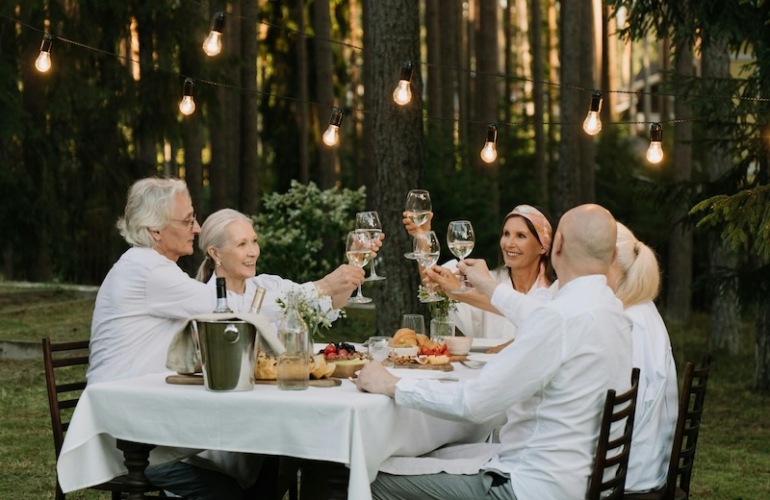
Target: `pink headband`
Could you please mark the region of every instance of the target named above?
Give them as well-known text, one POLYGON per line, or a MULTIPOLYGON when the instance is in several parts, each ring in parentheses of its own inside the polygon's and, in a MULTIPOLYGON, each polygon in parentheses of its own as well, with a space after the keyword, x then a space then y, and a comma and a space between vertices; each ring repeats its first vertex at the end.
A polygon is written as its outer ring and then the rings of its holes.
POLYGON ((552 241, 552 229, 551 225, 545 216, 540 211, 533 207, 528 205, 519 205, 512 210, 506 217, 505 220, 512 216, 517 215, 522 217, 530 221, 536 230, 537 236, 541 244, 549 254, 552 241))

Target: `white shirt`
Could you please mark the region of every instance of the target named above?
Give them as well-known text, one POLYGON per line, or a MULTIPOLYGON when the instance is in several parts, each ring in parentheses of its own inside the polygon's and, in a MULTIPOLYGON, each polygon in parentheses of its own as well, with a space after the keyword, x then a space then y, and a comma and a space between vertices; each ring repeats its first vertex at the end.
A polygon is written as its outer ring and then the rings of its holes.
POLYGON ((148 374, 168 371, 166 364, 167 350, 173 336, 191 316, 210 312, 214 309, 216 300, 208 286, 191 278, 175 263, 151 248, 133 247, 124 253, 107 274, 97 294, 91 328, 89 368, 87 374, 88 383, 127 378, 148 374))
MULTIPOLYGON (((622 312, 622 305, 615 297, 602 274, 576 278, 562 287, 552 301, 543 305, 522 324, 515 342, 493 357, 474 379, 463 384, 445 384, 429 380, 402 379, 397 383, 396 402, 444 418, 484 422, 506 415, 506 421, 500 432, 501 450, 483 467, 509 474, 513 491, 519 500, 575 498, 584 494, 592 466, 606 392, 611 387, 622 393, 629 388, 632 365, 631 320, 622 312)), ((505 304, 496 299, 504 287, 498 286, 491 301, 500 312, 505 312, 505 304)))
POLYGON ((642 492, 659 488, 665 483, 678 413, 678 393, 676 369, 669 337, 664 323, 656 307, 652 301, 629 306, 626 311, 633 321, 633 353, 634 365, 641 369, 631 451, 625 489, 629 492, 642 492))
MULTIPOLYGON (((456 310, 449 312, 448 319, 454 322, 457 327, 465 336, 479 338, 499 338, 507 341, 515 338, 517 326, 503 316, 459 301, 456 305, 456 310)), ((536 281, 526 295, 541 304, 551 300, 555 292, 549 288, 540 286, 536 281)), ((490 274, 503 286, 514 291, 507 266, 490 271, 490 274)), ((455 273, 458 260, 451 260, 442 266, 455 273)))
MULTIPOLYGON (((625 489, 629 492, 645 492, 659 488, 665 483, 673 440, 674 430, 678 414, 678 394, 676 368, 669 337, 664 323, 653 301, 628 306, 625 311, 633 323, 632 337, 633 341, 633 365, 640 368, 640 377, 631 450, 625 489)), ((541 305, 529 297, 511 289, 506 290, 499 286, 495 292, 495 299, 506 306, 506 318, 515 323, 523 321, 541 305)), ((558 289, 558 281, 551 288, 558 289)))

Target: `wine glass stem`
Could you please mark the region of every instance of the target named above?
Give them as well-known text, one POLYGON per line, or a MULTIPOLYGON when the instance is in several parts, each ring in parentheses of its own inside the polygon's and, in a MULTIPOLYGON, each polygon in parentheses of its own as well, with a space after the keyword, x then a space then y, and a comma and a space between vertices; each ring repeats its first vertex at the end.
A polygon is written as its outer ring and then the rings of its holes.
POLYGON ((357 294, 356 297, 359 298, 363 296, 362 293, 362 287, 360 283, 358 286, 357 294))
POLYGON ((373 258, 371 261, 370 277, 377 277, 377 275, 375 267, 375 261, 373 258))

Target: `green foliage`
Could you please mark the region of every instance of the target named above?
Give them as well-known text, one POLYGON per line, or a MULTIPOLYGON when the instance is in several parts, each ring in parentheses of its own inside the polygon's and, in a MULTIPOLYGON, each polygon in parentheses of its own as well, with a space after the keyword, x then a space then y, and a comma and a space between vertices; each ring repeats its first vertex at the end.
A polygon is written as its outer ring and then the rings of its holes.
POLYGON ((697 227, 707 227, 722 226, 721 236, 738 255, 745 255, 749 252, 765 263, 770 262, 770 184, 741 191, 731 196, 725 195, 714 196, 699 203, 691 209, 691 214, 704 213, 697 227))
POLYGON ((258 264, 258 273, 276 274, 299 282, 315 280, 328 273, 344 262, 344 238, 347 232, 354 228, 355 213, 364 209, 365 187, 356 190, 333 188, 322 191, 313 183, 304 185, 292 180, 290 189, 284 194, 274 193, 263 196, 263 210, 253 218, 261 249, 261 254, 258 264))

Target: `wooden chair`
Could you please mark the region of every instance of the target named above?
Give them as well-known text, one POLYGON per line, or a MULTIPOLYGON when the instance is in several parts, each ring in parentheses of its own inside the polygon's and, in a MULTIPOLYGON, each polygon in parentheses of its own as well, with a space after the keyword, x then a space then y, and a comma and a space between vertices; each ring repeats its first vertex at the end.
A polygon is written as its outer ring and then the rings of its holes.
POLYGON ((689 500, 690 483, 701 420, 703 412, 706 389, 710 368, 710 355, 705 355, 700 366, 697 370, 692 362, 686 362, 682 390, 680 396, 679 412, 674 436, 666 483, 663 488, 657 491, 642 493, 632 493, 624 496, 625 500, 689 500))
MULTIPOLYGON (((86 386, 85 375, 89 360, 89 340, 58 343, 51 343, 49 338, 43 338, 42 343, 44 365, 56 459, 58 459, 71 416, 82 392, 86 386)), ((124 475, 102 484, 90 487, 96 490, 112 492, 112 499, 117 500, 122 498, 130 492, 137 493, 137 485, 128 475, 124 475)), ((64 500, 65 496, 61 489, 57 476, 55 499, 64 500)), ((140 487, 140 493, 158 492, 158 488, 150 487, 140 487)))
POLYGON ((588 487, 587 500, 612 499, 619 499, 623 497, 632 437, 640 368, 632 368, 631 387, 627 392, 617 395, 615 390, 608 390, 605 402, 594 464, 588 487), (623 434, 614 440, 610 438, 612 424, 618 425, 624 421, 623 434), (605 479, 605 474, 615 467, 615 472, 612 477, 605 479))

